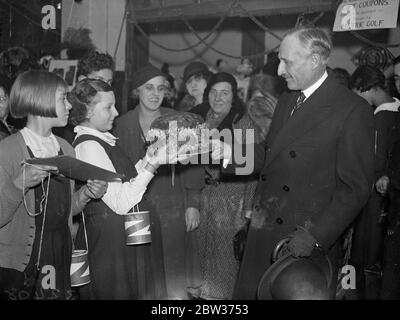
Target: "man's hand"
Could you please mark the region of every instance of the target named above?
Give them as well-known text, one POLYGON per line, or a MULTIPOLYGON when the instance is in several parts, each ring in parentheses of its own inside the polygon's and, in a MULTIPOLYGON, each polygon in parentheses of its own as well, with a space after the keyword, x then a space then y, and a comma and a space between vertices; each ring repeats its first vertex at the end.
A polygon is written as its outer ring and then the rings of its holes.
POLYGON ((196 208, 190 207, 186 209, 185 215, 186 227, 186 232, 192 231, 196 229, 198 226, 200 222, 200 213, 198 209, 196 208))
POLYGON ((383 176, 379 178, 375 184, 376 189, 380 194, 384 195, 387 191, 389 183, 389 178, 387 176, 383 176))
POLYGON ((306 257, 310 256, 317 242, 313 236, 308 232, 304 230, 300 229, 298 229, 288 237, 292 239, 287 243, 287 248, 292 255, 296 257, 306 257))

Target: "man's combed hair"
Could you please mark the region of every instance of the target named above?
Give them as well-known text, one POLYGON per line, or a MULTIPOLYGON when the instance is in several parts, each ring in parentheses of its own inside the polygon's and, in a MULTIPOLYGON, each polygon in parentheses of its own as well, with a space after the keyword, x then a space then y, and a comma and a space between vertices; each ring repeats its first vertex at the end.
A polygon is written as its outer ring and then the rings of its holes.
POLYGON ((10 112, 13 117, 18 118, 23 118, 29 115, 48 117, 57 117, 56 108, 56 92, 58 88, 68 89, 66 82, 60 77, 54 73, 42 70, 30 70, 19 75, 13 84, 10 95, 10 112))
POLYGON ((68 93, 67 98, 72 107, 70 111, 69 119, 69 123, 74 126, 78 125, 87 120, 88 107, 95 103, 95 99, 98 92, 108 92, 113 91, 112 87, 103 81, 94 79, 85 78, 76 84, 72 91, 68 93))
POLYGON ((300 27, 289 32, 289 35, 296 35, 300 41, 310 52, 319 54, 323 59, 326 64, 329 57, 333 47, 331 39, 322 29, 313 27, 300 27))
POLYGON ((103 69, 110 69, 111 71, 115 71, 115 64, 113 58, 109 54, 97 52, 96 50, 91 51, 83 58, 78 62, 78 67, 77 76, 82 75, 86 77, 93 72, 99 71, 103 69))

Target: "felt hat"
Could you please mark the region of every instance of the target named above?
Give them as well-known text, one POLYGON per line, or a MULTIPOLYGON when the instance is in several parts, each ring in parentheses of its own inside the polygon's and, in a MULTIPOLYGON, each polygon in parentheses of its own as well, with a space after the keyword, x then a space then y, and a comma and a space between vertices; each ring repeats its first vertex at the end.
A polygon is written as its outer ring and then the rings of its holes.
POLYGON ((189 79, 191 77, 196 74, 202 73, 206 74, 210 73, 207 66, 203 63, 198 61, 196 61, 189 63, 185 68, 183 74, 183 82, 186 83, 189 79))
POLYGON ((237 93, 237 82, 235 78, 232 74, 224 72, 219 72, 212 75, 208 83, 204 93, 204 97, 207 99, 209 93, 212 87, 216 84, 222 82, 226 82, 230 84, 232 89, 233 96, 236 97, 237 93))
POLYGON ((328 300, 333 299, 331 292, 331 284, 333 280, 333 273, 331 261, 328 256, 318 249, 314 249, 310 257, 296 258, 289 253, 285 254, 275 261, 267 270, 262 277, 257 290, 257 298, 260 300, 328 300))
POLYGON ((153 65, 151 64, 147 64, 147 65, 139 69, 133 74, 132 87, 134 89, 138 88, 144 84, 148 81, 158 76, 161 76, 166 77, 166 75, 153 65))

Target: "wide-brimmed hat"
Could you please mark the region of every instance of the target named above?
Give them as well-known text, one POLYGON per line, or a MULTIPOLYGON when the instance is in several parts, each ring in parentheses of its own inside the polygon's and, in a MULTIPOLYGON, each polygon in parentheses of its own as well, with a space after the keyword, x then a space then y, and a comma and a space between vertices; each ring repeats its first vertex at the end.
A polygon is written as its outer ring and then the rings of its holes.
POLYGON ((269 267, 262 277, 257 290, 257 298, 260 300, 326 300, 333 299, 331 292, 331 284, 333 277, 332 265, 328 256, 318 249, 314 249, 310 257, 297 258, 288 253, 282 256, 269 267))
POLYGON ((197 61, 196 61, 189 63, 185 68, 183 74, 183 82, 185 83, 194 75, 202 73, 206 75, 211 75, 211 73, 208 69, 207 65, 204 64, 204 63, 197 61))
POLYGON ((147 64, 147 65, 139 69, 133 74, 132 79, 133 77, 132 84, 132 88, 135 89, 146 83, 148 81, 158 76, 162 76, 166 77, 166 75, 153 65, 151 64, 147 64))

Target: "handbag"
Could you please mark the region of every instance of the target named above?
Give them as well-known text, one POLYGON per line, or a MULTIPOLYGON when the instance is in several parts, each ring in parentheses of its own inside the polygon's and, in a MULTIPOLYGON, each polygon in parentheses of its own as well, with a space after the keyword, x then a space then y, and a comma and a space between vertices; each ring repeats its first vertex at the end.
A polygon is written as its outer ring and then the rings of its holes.
POLYGON ((247 219, 246 223, 242 226, 234 236, 233 239, 233 247, 235 259, 239 262, 243 261, 242 260, 246 244, 248 231, 250 223, 250 219, 247 219))

